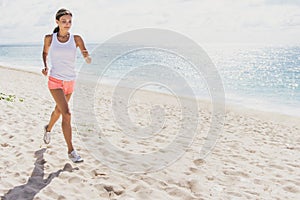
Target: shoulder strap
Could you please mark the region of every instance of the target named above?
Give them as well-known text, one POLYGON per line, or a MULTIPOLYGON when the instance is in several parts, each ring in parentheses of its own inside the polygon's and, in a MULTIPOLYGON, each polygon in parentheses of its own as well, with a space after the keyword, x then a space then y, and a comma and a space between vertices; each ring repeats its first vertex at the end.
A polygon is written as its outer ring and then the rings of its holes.
POLYGON ((53 34, 55 33, 51 34, 50 41, 49 45, 51 45, 53 37, 53 34))

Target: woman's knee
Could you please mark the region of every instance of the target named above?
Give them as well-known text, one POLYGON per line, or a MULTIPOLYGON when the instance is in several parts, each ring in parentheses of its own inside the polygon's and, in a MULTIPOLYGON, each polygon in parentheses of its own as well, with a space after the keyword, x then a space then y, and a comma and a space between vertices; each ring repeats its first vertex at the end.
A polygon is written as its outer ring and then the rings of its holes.
POLYGON ((61 111, 62 117, 62 118, 66 120, 70 120, 71 118, 71 113, 69 109, 70 108, 67 109, 62 112, 61 111))

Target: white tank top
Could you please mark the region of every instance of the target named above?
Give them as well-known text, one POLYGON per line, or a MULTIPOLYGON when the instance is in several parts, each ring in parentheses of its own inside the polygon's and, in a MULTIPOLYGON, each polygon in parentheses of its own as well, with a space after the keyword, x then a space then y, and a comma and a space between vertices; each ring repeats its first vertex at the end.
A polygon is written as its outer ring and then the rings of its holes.
POLYGON ((67 81, 76 79, 75 65, 76 57, 76 44, 74 39, 74 35, 70 34, 68 42, 62 43, 57 39, 57 33, 53 33, 52 36, 52 41, 51 43, 49 53, 50 51, 50 59, 51 63, 50 76, 51 76, 60 80, 65 80, 67 81))

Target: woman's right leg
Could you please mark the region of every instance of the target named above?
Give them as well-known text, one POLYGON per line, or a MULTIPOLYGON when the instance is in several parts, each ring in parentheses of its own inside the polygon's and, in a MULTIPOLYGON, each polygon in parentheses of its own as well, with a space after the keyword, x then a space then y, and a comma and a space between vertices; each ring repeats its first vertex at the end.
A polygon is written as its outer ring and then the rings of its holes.
MULTIPOLYGON (((46 130, 47 132, 51 132, 52 129, 54 125, 57 121, 59 118, 61 114, 60 110, 58 109, 57 105, 56 105, 54 110, 51 115, 50 120, 47 126, 46 125, 46 130)), ((65 95, 67 101, 68 103, 71 97, 71 94, 66 94, 68 95, 65 95)))
MULTIPOLYGON (((74 149, 73 150, 72 139, 71 118, 71 115, 68 104, 68 101, 62 89, 50 89, 50 91, 56 103, 56 106, 59 111, 62 115, 62 129, 68 149, 68 153, 71 153, 74 149)), ((58 119, 54 118, 53 121, 56 119, 56 120, 58 119)), ((56 114, 55 117, 57 117, 56 114)))
POLYGON ((45 126, 47 132, 51 132, 52 129, 54 125, 59 118, 61 113, 60 112, 57 106, 58 105, 56 105, 54 110, 51 115, 50 120, 48 124, 47 126, 46 124, 46 128, 45 126))

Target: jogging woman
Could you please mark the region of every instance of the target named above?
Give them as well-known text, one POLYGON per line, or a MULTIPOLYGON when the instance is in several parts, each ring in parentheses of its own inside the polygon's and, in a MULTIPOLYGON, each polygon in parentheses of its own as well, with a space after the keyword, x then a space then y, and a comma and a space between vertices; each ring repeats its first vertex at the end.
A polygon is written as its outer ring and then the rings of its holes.
POLYGON ((50 144, 51 131, 55 123, 62 114, 62 130, 67 146, 69 158, 74 162, 83 162, 83 159, 78 154, 74 148, 72 142, 71 114, 68 103, 74 90, 74 86, 76 77, 75 69, 75 65, 77 46, 80 50, 87 63, 91 63, 91 59, 82 39, 79 35, 74 35, 69 32, 72 24, 72 13, 66 9, 60 9, 56 14, 56 21, 57 25, 52 34, 46 35, 44 39, 43 54, 43 59, 44 67, 42 72, 46 77, 49 71, 48 83, 48 87, 53 98, 56 103, 55 108, 51 115, 49 123, 44 128, 44 135, 43 139, 46 144, 50 144), (49 52, 51 66, 49 70, 47 59, 48 57, 49 52))

